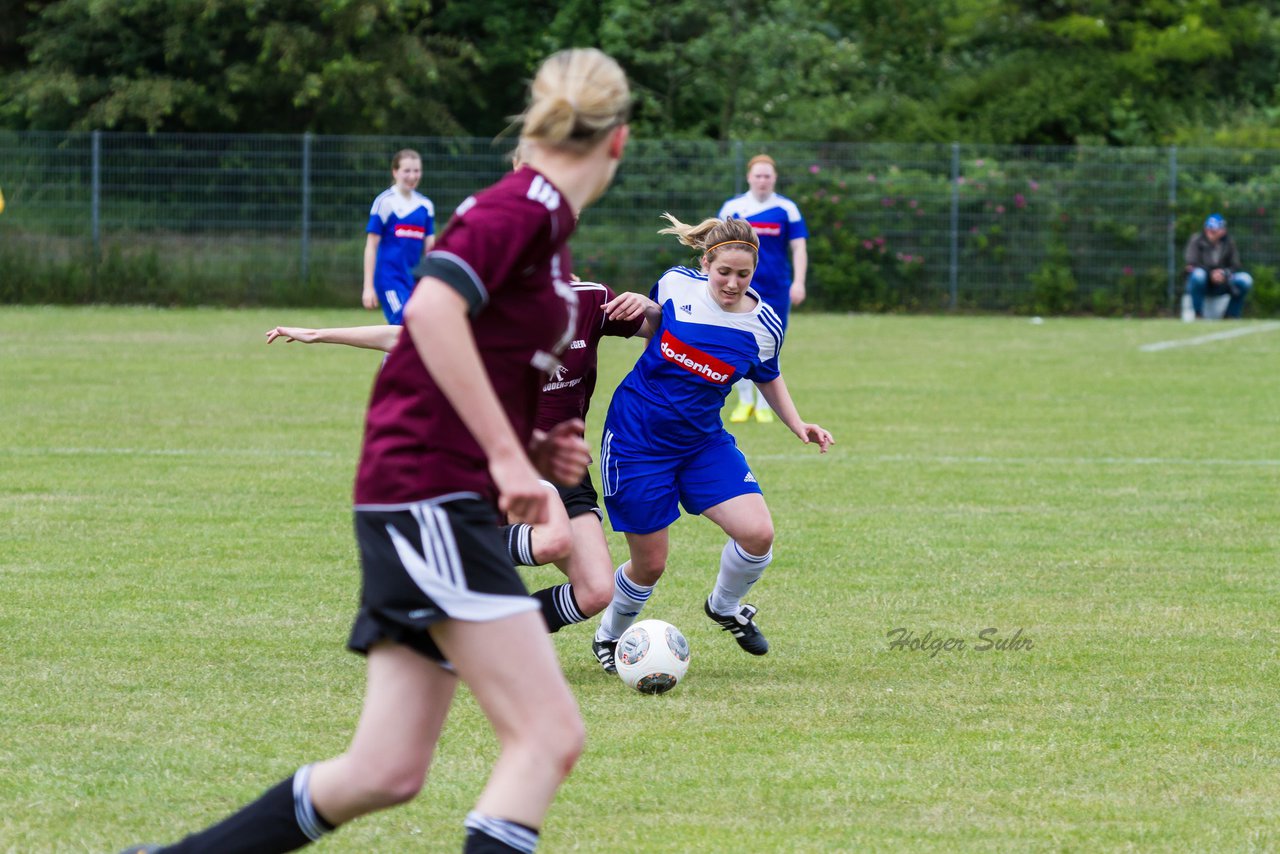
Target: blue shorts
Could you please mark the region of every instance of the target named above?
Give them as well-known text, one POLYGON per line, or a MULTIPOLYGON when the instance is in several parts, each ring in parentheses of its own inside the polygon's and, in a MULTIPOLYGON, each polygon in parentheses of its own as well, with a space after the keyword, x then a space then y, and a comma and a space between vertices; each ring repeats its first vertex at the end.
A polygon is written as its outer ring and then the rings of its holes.
POLYGON ((412 284, 407 286, 397 283, 382 283, 377 286, 377 294, 378 300, 388 324, 393 325, 403 325, 403 316, 404 308, 413 290, 412 284))
POLYGON ((603 437, 600 464, 605 504, 613 531, 641 534, 651 533, 669 527, 680 515, 679 506, 693 516, 739 495, 762 492, 733 436, 725 431, 677 456, 659 456, 628 445, 625 437, 619 437, 606 427, 603 437))

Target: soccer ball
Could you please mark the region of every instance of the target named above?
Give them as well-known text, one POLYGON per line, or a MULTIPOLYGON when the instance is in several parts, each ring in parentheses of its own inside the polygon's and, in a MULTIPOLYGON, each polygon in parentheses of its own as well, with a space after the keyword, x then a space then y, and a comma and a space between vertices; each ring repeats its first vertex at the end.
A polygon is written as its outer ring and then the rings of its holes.
POLYGON ((649 619, 634 623, 619 638, 615 654, 616 673, 626 685, 646 694, 662 694, 674 688, 687 672, 690 658, 690 650, 687 640, 677 628, 661 620, 649 619))

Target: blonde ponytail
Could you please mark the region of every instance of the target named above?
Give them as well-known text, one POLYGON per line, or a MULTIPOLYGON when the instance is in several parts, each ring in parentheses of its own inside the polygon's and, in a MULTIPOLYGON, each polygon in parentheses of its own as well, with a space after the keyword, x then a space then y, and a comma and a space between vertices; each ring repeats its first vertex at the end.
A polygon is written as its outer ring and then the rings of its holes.
POLYGON ((613 59, 593 47, 559 51, 543 62, 531 85, 529 105, 521 117, 522 127, 521 139, 553 147, 589 149, 611 130, 627 121, 631 100, 629 87, 624 72, 613 59))
POLYGON ((682 244, 693 248, 706 255, 709 263, 713 261, 721 248, 745 248, 751 251, 754 263, 758 263, 758 253, 759 241, 754 229, 746 220, 735 218, 726 219, 708 218, 695 225, 685 224, 665 211, 662 216, 671 224, 666 228, 660 229, 658 234, 674 234, 682 244))

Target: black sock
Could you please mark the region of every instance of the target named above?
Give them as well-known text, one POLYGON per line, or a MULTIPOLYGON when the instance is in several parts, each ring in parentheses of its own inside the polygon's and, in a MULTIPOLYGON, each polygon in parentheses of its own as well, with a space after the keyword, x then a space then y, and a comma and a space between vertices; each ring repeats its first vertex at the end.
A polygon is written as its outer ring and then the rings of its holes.
POLYGON ((533 854, 538 842, 539 834, 538 830, 516 822, 487 816, 474 811, 467 815, 465 825, 467 832, 463 850, 464 854, 510 854, 514 852, 521 854, 533 854))
POLYGON ((583 621, 587 619, 580 610, 571 584, 566 583, 536 591, 532 595, 540 604, 541 610, 550 632, 554 633, 564 626, 583 621))
POLYGON ((532 525, 520 523, 504 526, 508 551, 516 566, 534 566, 539 565, 533 552, 532 539, 532 525))
POLYGON ((309 844, 334 828, 316 812, 310 798, 309 788, 310 766, 305 766, 294 775, 268 790, 258 799, 219 823, 187 837, 175 845, 162 849, 163 854, 277 854, 295 850, 309 844))

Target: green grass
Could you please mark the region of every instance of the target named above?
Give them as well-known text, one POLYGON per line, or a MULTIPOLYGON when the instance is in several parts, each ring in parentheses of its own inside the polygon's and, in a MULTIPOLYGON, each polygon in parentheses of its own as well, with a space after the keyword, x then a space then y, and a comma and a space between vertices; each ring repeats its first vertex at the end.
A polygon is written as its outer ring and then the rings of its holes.
MULTIPOLYGON (((1273 850, 1280 846, 1280 742, 1276 711, 1280 522, 1280 330, 1150 353, 1141 344, 1249 327, 1148 321, 799 315, 783 358, 801 413, 835 432, 839 445, 823 458, 775 425, 736 430, 769 499, 778 531, 775 562, 753 595, 774 650, 763 660, 744 655, 700 613, 723 539, 706 520, 684 518, 674 527, 672 565, 645 613, 680 625, 694 648, 689 678, 673 695, 645 698, 597 672, 586 627, 567 628, 554 639, 588 725, 589 748, 547 818, 544 851, 637 852, 937 850, 1273 850), (965 639, 966 649, 929 652, 890 649, 889 631, 965 639), (979 630, 1030 637, 1032 649, 977 652, 979 630)), ((379 356, 346 349, 262 344, 262 333, 277 322, 324 325, 370 322, 358 312, 0 308, 0 851, 113 851, 134 840, 169 840, 218 818, 306 762, 343 750, 362 701, 363 662, 343 649, 359 585, 348 504, 366 397, 379 356)), ((462 692, 425 790, 413 804, 360 820, 322 844, 326 851, 458 851, 461 819, 482 786, 496 749, 482 716, 462 692)), ((609 340, 591 434, 638 344, 609 340)), ((528 571, 531 586, 554 581, 551 569, 528 571)))

